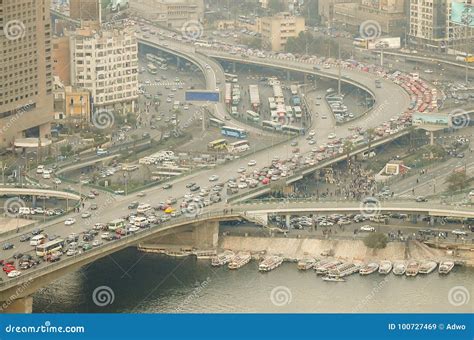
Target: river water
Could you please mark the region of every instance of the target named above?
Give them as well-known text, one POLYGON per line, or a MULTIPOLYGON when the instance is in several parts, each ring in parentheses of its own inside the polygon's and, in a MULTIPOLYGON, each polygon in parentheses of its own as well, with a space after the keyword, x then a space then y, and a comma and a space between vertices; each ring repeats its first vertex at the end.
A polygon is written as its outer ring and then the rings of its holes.
POLYGON ((302 272, 298 271, 295 263, 286 263, 270 273, 259 273, 255 260, 237 271, 231 271, 226 268, 212 268, 209 260, 198 260, 194 257, 172 258, 163 255, 142 253, 133 248, 128 248, 63 277, 35 294, 33 311, 37 313, 117 312, 134 313, 337 313, 345 312, 404 313, 451 313, 472 312, 474 269, 456 267, 448 276, 439 276, 436 271, 429 275, 412 278, 374 274, 364 277, 356 275, 349 277, 346 282, 325 282, 312 271, 302 272))

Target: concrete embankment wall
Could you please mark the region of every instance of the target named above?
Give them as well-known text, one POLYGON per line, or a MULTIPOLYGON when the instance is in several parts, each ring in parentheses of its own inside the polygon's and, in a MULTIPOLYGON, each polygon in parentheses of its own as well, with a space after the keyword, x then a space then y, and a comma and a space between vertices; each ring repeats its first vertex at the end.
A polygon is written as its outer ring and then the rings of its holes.
MULTIPOLYGON (((389 260, 393 261, 405 259, 406 249, 405 243, 399 242, 390 242, 385 249, 374 250, 367 248, 361 240, 325 240, 311 239, 289 238, 265 238, 253 237, 221 236, 219 247, 223 249, 228 249, 236 251, 265 252, 269 254, 277 254, 290 259, 302 258, 306 255, 318 256, 323 252, 330 250, 334 252, 333 257, 350 260, 357 260, 366 261, 371 259, 376 260, 389 260)), ((429 256, 420 252, 412 253, 408 252, 411 258, 417 259, 441 257, 444 252, 435 251, 429 256)))

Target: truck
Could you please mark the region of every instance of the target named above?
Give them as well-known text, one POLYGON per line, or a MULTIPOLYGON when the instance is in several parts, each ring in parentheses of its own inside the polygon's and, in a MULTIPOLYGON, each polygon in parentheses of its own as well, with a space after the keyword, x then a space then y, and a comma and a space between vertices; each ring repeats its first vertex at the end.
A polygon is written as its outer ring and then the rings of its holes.
POLYGON ((260 101, 258 85, 249 85, 249 89, 250 99, 251 104, 254 110, 258 110, 258 109, 260 106, 260 101))

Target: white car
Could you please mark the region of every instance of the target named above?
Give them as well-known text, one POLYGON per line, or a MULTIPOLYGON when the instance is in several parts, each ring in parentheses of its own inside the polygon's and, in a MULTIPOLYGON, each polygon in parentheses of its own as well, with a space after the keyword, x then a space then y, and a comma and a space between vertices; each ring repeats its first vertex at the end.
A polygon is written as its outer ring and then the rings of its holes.
POLYGON ((95 247, 99 246, 103 244, 103 241, 101 240, 94 240, 92 244, 93 247, 95 247))
POLYGON ((136 232, 140 230, 140 227, 135 226, 131 226, 127 228, 127 232, 132 233, 136 232))
POLYGON ((243 167, 240 167, 237 171, 238 173, 242 173, 246 171, 247 170, 243 167))
POLYGON ((21 275, 21 272, 17 270, 13 270, 6 275, 10 278, 12 278, 17 277, 21 275))
POLYGON ((53 178, 53 183, 57 185, 60 185, 62 182, 60 179, 56 178, 54 180, 53 178))
POLYGON ((105 232, 101 234, 101 239, 105 239, 109 237, 110 235, 110 233, 109 232, 105 232))
POLYGON ((248 166, 254 166, 258 163, 254 160, 251 160, 248 162, 248 166))
POLYGON ((375 232, 375 228, 369 225, 363 225, 365 226, 360 227, 360 231, 371 232, 375 232))
POLYGON ((43 172, 42 176, 44 180, 45 179, 50 179, 51 177, 50 173, 48 172, 43 172))
POLYGON ((81 214, 81 218, 87 218, 91 217, 91 213, 89 212, 85 212, 81 214))
POLYGON ((328 135, 328 139, 335 139, 336 138, 336 134, 335 133, 331 133, 328 135))
POLYGON ((64 224, 67 225, 72 225, 76 223, 76 220, 73 218, 69 218, 65 220, 64 224))
POLYGON ((453 230, 452 233, 452 234, 457 235, 463 236, 467 236, 467 233, 465 231, 456 229, 457 230, 453 230))
POLYGON ((315 133, 316 134, 314 130, 312 130, 309 132, 309 136, 313 137, 314 135, 315 137, 315 133))
POLYGON ((430 69, 426 69, 424 72, 428 74, 432 74, 433 72, 434 71, 430 69))
POLYGON ((213 175, 209 177, 209 181, 212 182, 216 181, 220 178, 219 177, 218 175, 213 175))
POLYGON ((238 184, 238 188, 241 189, 247 188, 248 186, 249 185, 245 182, 242 182, 238 184))

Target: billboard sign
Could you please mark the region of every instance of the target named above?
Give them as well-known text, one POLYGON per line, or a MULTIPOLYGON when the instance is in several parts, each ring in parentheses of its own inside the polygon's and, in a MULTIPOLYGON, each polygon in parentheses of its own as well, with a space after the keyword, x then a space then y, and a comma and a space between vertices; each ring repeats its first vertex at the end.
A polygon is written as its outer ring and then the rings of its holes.
POLYGON ((464 26, 474 27, 474 5, 467 4, 458 2, 452 2, 451 7, 452 5, 451 12, 451 22, 464 26))
POLYGON ((219 91, 209 91, 189 90, 191 91, 186 91, 185 96, 185 100, 188 101, 196 101, 215 102, 219 102, 220 100, 220 95, 219 91))
POLYGON ((368 43, 367 47, 369 50, 380 49, 397 49, 401 48, 401 46, 400 37, 390 38, 391 37, 387 38, 378 38, 373 40, 369 40, 368 43))
POLYGON ((450 122, 450 117, 447 115, 441 115, 418 113, 414 113, 412 120, 412 125, 421 127, 430 128, 437 128, 441 129, 443 128, 447 128, 451 125, 450 122))

